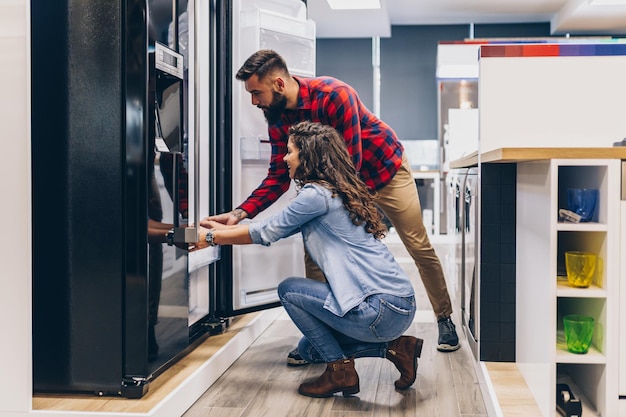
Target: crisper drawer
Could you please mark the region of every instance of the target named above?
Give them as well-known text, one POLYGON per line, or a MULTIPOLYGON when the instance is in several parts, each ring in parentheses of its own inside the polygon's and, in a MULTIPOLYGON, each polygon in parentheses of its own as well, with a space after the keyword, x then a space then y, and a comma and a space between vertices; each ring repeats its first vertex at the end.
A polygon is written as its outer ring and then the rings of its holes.
POLYGON ((262 9, 249 9, 241 11, 241 33, 240 44, 243 60, 258 49, 272 49, 279 53, 286 61, 291 72, 297 75, 308 76, 315 76, 315 25, 313 21, 290 16, 262 9))
POLYGON ((260 45, 261 49, 272 49, 278 51, 285 59, 291 72, 297 75, 314 76, 315 72, 315 43, 314 39, 295 36, 270 29, 260 28, 260 45))

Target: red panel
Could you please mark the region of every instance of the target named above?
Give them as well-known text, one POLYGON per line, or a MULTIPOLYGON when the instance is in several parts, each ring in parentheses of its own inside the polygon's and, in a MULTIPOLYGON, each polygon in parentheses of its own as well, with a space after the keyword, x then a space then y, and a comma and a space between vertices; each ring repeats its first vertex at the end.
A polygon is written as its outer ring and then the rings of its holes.
POLYGON ((497 45, 499 46, 491 45, 487 45, 485 46, 481 46, 480 51, 480 56, 483 57, 500 57, 504 56, 505 52, 505 46, 497 45))
POLYGON ((542 45, 523 45, 523 56, 533 57, 542 56, 560 56, 560 49, 559 45, 553 44, 544 44, 542 45))
POLYGON ((509 57, 518 57, 523 56, 523 50, 524 46, 520 45, 509 45, 505 47, 505 51, 504 56, 509 57))

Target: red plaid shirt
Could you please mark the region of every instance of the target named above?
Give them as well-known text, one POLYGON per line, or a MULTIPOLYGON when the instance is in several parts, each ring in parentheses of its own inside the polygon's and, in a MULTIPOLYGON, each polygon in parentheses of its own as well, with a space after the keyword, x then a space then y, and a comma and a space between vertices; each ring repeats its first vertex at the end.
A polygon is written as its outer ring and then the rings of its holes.
POLYGON ((293 110, 286 110, 278 123, 268 126, 269 137, 271 145, 271 155, 268 173, 260 185, 238 208, 243 209, 252 218, 275 202, 289 188, 290 182, 287 166, 283 160, 287 150, 288 132, 290 126, 304 120, 323 123, 334 127, 344 136, 348 150, 361 177, 371 189, 377 190, 388 184, 396 173, 402 162, 403 148, 394 131, 366 108, 360 100, 356 91, 346 83, 330 77, 304 78, 294 77, 300 86, 297 109, 293 110))

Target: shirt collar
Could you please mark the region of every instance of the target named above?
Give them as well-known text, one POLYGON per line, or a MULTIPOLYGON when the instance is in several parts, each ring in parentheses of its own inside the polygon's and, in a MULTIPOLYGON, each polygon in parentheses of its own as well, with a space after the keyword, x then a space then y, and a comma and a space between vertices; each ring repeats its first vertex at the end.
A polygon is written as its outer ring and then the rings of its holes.
POLYGON ((292 77, 297 81, 299 85, 299 89, 297 107, 298 110, 305 109, 311 109, 311 102, 309 89, 307 80, 303 78, 299 78, 295 76, 292 77))

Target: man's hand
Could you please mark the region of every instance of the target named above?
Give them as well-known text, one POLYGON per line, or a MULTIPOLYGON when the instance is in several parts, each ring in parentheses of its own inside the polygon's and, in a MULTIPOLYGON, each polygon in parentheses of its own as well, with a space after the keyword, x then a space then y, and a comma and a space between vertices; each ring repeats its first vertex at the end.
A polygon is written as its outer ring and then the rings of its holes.
POLYGON ((208 243, 206 241, 206 234, 209 228, 199 227, 198 232, 198 242, 196 242, 193 246, 193 250, 189 251, 204 249, 209 247, 208 243))
POLYGON ((223 213, 217 215, 211 216, 206 217, 200 221, 200 225, 204 227, 210 227, 208 222, 212 221, 226 225, 233 225, 237 224, 242 220, 247 217, 247 213, 240 209, 236 209, 229 212, 223 213))

